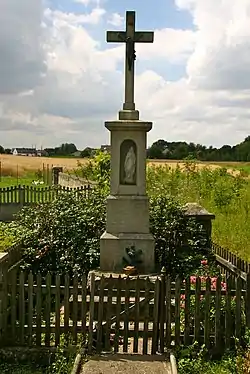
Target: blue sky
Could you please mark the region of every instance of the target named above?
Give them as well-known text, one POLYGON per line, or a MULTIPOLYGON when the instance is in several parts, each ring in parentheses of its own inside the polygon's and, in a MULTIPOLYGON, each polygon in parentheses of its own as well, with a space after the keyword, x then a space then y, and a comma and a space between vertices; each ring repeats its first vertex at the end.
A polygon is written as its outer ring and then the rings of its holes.
POLYGON ((153 122, 153 128, 148 135, 149 144, 161 138, 171 141, 185 141, 210 145, 235 144, 249 135, 250 119, 249 101, 250 97, 250 0, 147 0, 0 0, 6 11, 0 17, 0 140, 5 147, 28 146, 32 144, 54 146, 67 141, 75 143, 79 149, 89 146, 97 147, 109 141, 109 132, 105 129, 104 122, 115 119, 122 106, 124 93, 124 67, 125 45, 106 43, 106 30, 124 30, 125 24, 123 18, 127 10, 136 10, 136 30, 155 31, 155 40, 153 44, 137 44, 135 103, 142 119, 153 122))

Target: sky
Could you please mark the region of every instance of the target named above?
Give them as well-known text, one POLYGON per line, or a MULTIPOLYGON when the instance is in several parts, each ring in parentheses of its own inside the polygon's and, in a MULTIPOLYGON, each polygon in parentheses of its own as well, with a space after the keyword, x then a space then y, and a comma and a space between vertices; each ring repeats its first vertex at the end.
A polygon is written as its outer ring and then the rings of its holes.
POLYGON ((136 30, 155 31, 154 44, 137 43, 136 50, 135 104, 140 113, 140 120, 153 121, 153 128, 148 134, 148 145, 159 139, 170 141, 184 141, 216 146, 241 142, 250 132, 250 0, 146 0, 0 0, 0 144, 6 147, 54 147, 66 142, 75 143, 79 150, 88 146, 98 147, 102 144, 109 144, 109 132, 104 125, 105 121, 117 119, 118 113, 122 107, 124 96, 124 66, 125 44, 106 43, 106 30, 125 30, 125 10, 136 10, 136 30))

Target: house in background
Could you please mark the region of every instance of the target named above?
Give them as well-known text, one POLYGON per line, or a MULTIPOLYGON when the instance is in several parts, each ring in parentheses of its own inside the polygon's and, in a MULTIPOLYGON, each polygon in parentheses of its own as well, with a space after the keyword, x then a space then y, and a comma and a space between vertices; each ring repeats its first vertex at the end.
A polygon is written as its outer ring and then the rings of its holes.
POLYGON ((28 156, 33 157, 37 156, 37 150, 34 148, 15 148, 13 149, 12 150, 12 154, 16 156, 28 156))
POLYGON ((109 145, 101 145, 101 150, 102 152, 106 152, 110 153, 111 149, 111 146, 109 145))

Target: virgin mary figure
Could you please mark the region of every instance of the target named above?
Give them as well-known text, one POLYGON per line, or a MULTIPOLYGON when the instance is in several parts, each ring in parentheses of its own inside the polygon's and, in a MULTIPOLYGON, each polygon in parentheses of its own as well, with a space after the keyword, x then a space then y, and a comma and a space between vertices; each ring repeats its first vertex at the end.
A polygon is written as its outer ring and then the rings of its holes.
POLYGON ((124 170, 125 174, 124 179, 125 184, 133 184, 135 183, 135 179, 136 161, 136 157, 135 152, 133 147, 131 146, 128 151, 125 158, 124 166, 124 170))

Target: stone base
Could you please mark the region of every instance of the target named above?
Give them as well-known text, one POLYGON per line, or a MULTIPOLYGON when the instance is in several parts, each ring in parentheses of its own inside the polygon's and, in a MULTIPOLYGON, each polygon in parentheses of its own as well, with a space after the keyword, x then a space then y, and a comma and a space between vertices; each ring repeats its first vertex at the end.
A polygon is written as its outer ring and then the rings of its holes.
POLYGON ((154 237, 150 234, 122 233, 117 234, 106 232, 105 231, 100 240, 100 270, 103 271, 117 272, 121 272, 125 265, 122 257, 126 257, 126 248, 133 246, 137 249, 142 251, 142 257, 141 255, 142 264, 138 268, 139 273, 149 274, 154 272, 155 268, 154 251, 154 237))

